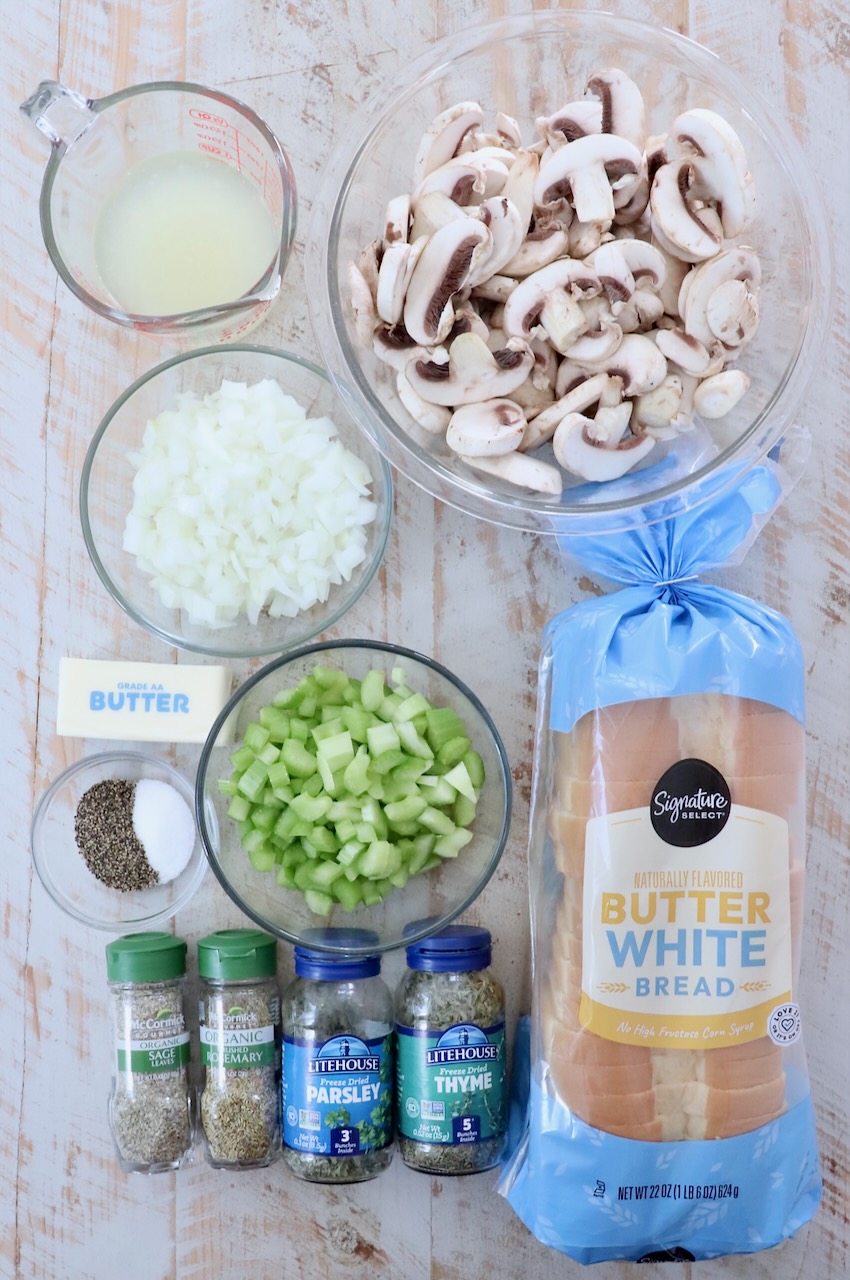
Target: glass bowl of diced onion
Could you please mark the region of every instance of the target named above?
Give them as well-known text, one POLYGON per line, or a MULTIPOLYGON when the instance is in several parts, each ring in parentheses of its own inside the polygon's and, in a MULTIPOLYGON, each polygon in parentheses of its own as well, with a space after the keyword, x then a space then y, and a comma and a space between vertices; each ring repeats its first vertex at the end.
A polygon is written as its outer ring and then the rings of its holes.
POLYGON ((309 646, 269 663, 239 688, 213 725, 201 755, 196 782, 196 815, 203 844, 214 872, 234 903, 262 929, 291 943, 351 952, 351 942, 334 945, 334 927, 351 926, 367 931, 366 952, 387 951, 425 937, 448 924, 471 905, 493 874, 509 834, 512 775, 494 720, 473 692, 448 670, 424 655, 387 643, 347 639, 309 646))
POLYGON ((94 567, 111 596, 132 619, 168 643, 203 654, 243 658, 290 651, 334 625, 367 589, 383 557, 393 509, 390 467, 356 425, 340 395, 321 368, 294 353, 247 344, 205 348, 165 361, 134 382, 108 411, 91 441, 81 476, 80 507, 84 539, 94 567))

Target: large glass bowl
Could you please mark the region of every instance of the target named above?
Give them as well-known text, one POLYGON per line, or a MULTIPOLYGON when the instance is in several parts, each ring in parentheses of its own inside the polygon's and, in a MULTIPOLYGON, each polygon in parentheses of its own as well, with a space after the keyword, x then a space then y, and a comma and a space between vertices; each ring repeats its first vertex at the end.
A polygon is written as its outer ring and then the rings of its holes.
POLYGON ((309 304, 323 359, 360 427, 397 468, 431 494, 471 514, 502 525, 552 534, 597 534, 632 527, 691 508, 716 491, 708 478, 725 487, 768 451, 794 420, 828 331, 831 287, 829 237, 816 180, 795 136, 750 84, 703 47, 670 31, 610 14, 554 10, 501 19, 440 41, 377 94, 351 124, 329 160, 312 211, 307 260, 309 304), (405 411, 396 393, 395 373, 357 340, 348 293, 347 266, 384 229, 387 198, 410 191, 413 163, 420 137, 437 113, 459 100, 478 100, 485 110, 484 128, 493 128, 496 109, 516 116, 526 143, 535 138, 534 119, 582 96, 588 76, 607 65, 621 68, 638 83, 647 102, 647 135, 667 132, 677 113, 692 107, 710 108, 725 117, 742 139, 756 186, 757 212, 740 241, 754 245, 762 261, 761 326, 739 363, 752 379, 749 391, 730 414, 654 450, 641 469, 608 484, 573 483, 560 498, 535 495, 470 469, 451 453, 441 436, 425 433, 405 411))
POLYGON ((466 910, 482 890, 497 865, 508 836, 511 807, 511 779, 507 756, 495 725, 481 702, 456 676, 426 656, 389 644, 354 639, 310 646, 266 665, 236 692, 213 725, 201 755, 196 782, 196 815, 201 837, 214 872, 234 903, 260 927, 293 944, 302 943, 328 951, 352 949, 314 941, 317 935, 304 932, 326 924, 370 930, 379 941, 363 943, 362 952, 387 951, 435 932, 466 910), (472 828, 474 838, 455 859, 447 859, 437 868, 409 879, 403 888, 394 890, 377 906, 346 912, 337 907, 329 918, 312 914, 301 893, 278 886, 274 872, 255 871, 240 843, 238 824, 226 815, 231 799, 219 791, 218 781, 232 775, 233 742, 222 743, 224 725, 235 716, 235 744, 240 744, 246 728, 281 689, 296 685, 317 663, 336 668, 359 680, 372 668, 383 668, 388 682, 393 668, 402 667, 407 687, 424 695, 434 706, 452 707, 464 721, 472 744, 484 761, 485 779, 472 828))
POLYGON ((170 644, 204 654, 238 658, 267 655, 293 649, 333 626, 367 589, 384 555, 392 514, 392 480, 389 466, 358 428, 345 403, 322 369, 298 355, 256 345, 232 345, 200 349, 164 362, 133 383, 113 405, 95 432, 84 463, 80 488, 80 512, 85 543, 95 569, 112 597, 134 621, 170 644), (214 628, 190 622, 185 611, 166 607, 133 556, 122 549, 125 520, 132 505, 134 468, 129 455, 140 447, 147 422, 167 408, 173 408, 181 391, 193 391, 200 396, 217 390, 224 379, 251 384, 271 378, 305 407, 308 417, 330 417, 343 445, 367 463, 372 476, 371 497, 378 510, 367 530, 366 557, 347 580, 330 588, 328 598, 291 618, 272 618, 262 611, 255 625, 244 614, 227 627, 214 628))

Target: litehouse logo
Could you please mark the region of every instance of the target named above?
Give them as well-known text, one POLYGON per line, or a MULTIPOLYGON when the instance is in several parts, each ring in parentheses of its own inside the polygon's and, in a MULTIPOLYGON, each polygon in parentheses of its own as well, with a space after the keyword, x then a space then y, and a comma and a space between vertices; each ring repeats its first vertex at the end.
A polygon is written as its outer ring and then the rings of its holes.
POLYGON ((376 1072, 380 1070, 380 1060, 361 1039, 353 1036, 336 1036, 325 1042, 309 1064, 309 1074, 336 1074, 366 1072, 376 1072))
POLYGON ((499 1058, 499 1046, 490 1043, 482 1029, 472 1024, 459 1024, 448 1029, 440 1037, 434 1048, 427 1051, 426 1060, 429 1066, 472 1062, 493 1061, 499 1058))
POLYGON ((731 797, 728 785, 720 771, 705 761, 693 757, 678 762, 665 772, 654 788, 650 805, 651 822, 656 834, 669 845, 684 848, 690 848, 707 843, 722 831, 730 815, 731 797))

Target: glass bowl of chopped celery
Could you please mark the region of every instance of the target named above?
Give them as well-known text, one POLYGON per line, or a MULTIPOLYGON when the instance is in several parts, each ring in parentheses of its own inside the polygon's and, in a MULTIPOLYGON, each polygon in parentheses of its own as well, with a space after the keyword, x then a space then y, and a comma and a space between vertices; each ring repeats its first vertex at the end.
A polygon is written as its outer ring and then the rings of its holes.
POLYGON ((508 838, 511 806, 511 775, 503 744, 487 709, 455 675, 424 655, 386 643, 348 639, 309 646, 265 665, 236 692, 213 726, 202 751, 196 782, 196 816, 203 844, 216 876, 237 906, 260 927, 295 945, 318 924, 357 925, 378 936, 365 950, 387 951, 426 936, 451 922, 472 903, 492 875, 508 838))
POLYGON ((109 410, 92 439, 81 475, 80 508, 84 539, 94 567, 111 596, 132 619, 168 643, 200 653, 237 658, 271 655, 298 647, 335 624, 367 589, 383 557, 393 510, 391 468, 356 425, 344 401, 322 369, 298 355, 271 348, 235 344, 192 351, 162 363, 134 382, 109 410))

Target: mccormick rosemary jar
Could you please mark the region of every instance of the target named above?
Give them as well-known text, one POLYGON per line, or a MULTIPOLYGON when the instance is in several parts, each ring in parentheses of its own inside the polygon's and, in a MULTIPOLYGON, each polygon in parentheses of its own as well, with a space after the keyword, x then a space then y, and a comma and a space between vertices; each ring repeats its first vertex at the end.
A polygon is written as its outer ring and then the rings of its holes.
POLYGON ((192 1149, 194 1118, 188 1078, 189 1038, 184 1015, 183 993, 187 947, 183 940, 161 931, 126 935, 106 946, 116 1060, 109 1110, 110 1124, 123 1170, 150 1173, 178 1169, 192 1149))
MULTIPOLYGON (((298 1177, 317 1182, 359 1182, 376 1177, 392 1160, 393 1005, 390 991, 380 976, 380 955, 346 955, 300 946, 295 949, 295 977, 282 996, 283 1039, 283 1127, 284 1161, 298 1177)), ((327 929, 310 930, 306 940, 362 948, 378 941, 367 929, 327 929)))
POLYGON ((507 1119, 504 992, 490 973, 491 936, 488 930, 459 924, 407 947, 408 971, 400 983, 396 998, 397 1124, 400 1151, 407 1166, 440 1175, 475 1173, 499 1164, 505 1151, 507 1119))
POLYGON ((279 1155, 280 1003, 276 980, 277 940, 257 929, 232 929, 214 933, 198 941, 198 965, 200 980, 199 1019, 202 1074, 199 1101, 207 1158, 215 1168, 247 1168, 267 1165, 279 1155))

